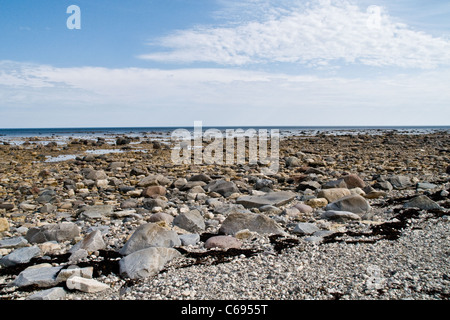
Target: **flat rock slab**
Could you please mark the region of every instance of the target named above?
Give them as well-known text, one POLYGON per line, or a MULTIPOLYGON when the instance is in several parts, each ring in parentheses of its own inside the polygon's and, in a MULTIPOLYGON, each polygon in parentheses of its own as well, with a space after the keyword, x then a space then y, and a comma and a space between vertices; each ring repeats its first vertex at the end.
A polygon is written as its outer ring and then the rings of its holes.
POLYGON ((33 247, 25 247, 17 249, 13 251, 9 254, 0 259, 0 266, 8 267, 29 262, 32 258, 39 256, 41 252, 40 248, 36 246, 31 246, 33 247))
POLYGON ((29 243, 42 243, 50 241, 62 241, 71 240, 80 235, 80 229, 75 223, 69 222, 61 222, 63 223, 44 225, 45 226, 30 228, 25 237, 29 243))
POLYGON ((418 208, 423 210, 442 209, 438 204, 426 196, 424 195, 420 195, 405 203, 404 206, 406 208, 414 208, 412 207, 418 208))
POLYGON ((213 248, 229 249, 232 248, 238 249, 242 246, 242 242, 235 238, 231 236, 215 236, 210 238, 206 241, 204 246, 208 249, 213 248))
POLYGON ((40 291, 26 298, 26 300, 59 300, 65 298, 66 294, 66 291, 61 287, 57 287, 53 288, 40 291))
POLYGON ((92 279, 85 278, 77 276, 73 276, 68 279, 67 278, 66 284, 69 289, 73 290, 73 289, 88 293, 92 293, 99 292, 103 291, 109 288, 109 286, 96 280, 92 279))
POLYGON ((28 268, 21 272, 13 282, 12 285, 19 287, 23 287, 32 285, 36 285, 40 287, 46 288, 54 286, 57 284, 57 275, 62 268, 62 265, 57 267, 34 267, 28 268))
POLYGON ((264 195, 260 196, 247 196, 239 197, 236 201, 237 204, 242 204, 246 208, 258 208, 267 205, 280 206, 285 204, 293 200, 296 196, 296 194, 288 191, 281 191, 277 192, 270 192, 264 195))
POLYGON ((321 218, 325 219, 334 220, 342 222, 349 221, 361 220, 361 218, 359 215, 352 212, 344 211, 340 211, 328 210, 330 211, 325 211, 321 216, 321 218))
POLYGON ((371 208, 369 204, 366 199, 359 195, 354 194, 347 196, 340 199, 327 205, 326 208, 327 211, 331 210, 334 211, 347 211, 358 214, 363 214, 368 212, 371 208))

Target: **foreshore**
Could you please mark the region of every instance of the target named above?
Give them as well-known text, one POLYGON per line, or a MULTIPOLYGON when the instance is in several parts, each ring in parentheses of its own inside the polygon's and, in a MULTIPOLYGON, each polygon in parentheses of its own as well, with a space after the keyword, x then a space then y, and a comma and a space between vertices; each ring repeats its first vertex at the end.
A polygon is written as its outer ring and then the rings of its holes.
POLYGON ((387 130, 371 134, 330 134, 324 133, 281 136, 278 173, 267 175, 267 164, 172 164, 170 136, 120 135, 61 139, 56 136, 0 139, 0 190, 0 299, 127 300, 254 300, 399 300, 448 300, 450 296, 449 230, 450 192, 450 137, 448 131, 408 134, 387 130))

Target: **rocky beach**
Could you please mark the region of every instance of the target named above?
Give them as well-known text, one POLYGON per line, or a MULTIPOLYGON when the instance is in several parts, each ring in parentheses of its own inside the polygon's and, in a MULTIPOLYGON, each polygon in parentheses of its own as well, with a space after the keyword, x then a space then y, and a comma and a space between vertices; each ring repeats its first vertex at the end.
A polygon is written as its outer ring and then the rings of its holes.
POLYGON ((157 138, 151 135, 93 135, 87 138, 49 136, 9 138, 0 136, 0 300, 307 300, 448 300, 450 296, 450 138, 448 129, 421 133, 380 130, 375 133, 360 131, 342 135, 334 132, 302 133, 282 136, 279 149, 279 171, 272 175, 266 173, 267 164, 173 164, 171 160, 172 145, 168 136, 157 138))

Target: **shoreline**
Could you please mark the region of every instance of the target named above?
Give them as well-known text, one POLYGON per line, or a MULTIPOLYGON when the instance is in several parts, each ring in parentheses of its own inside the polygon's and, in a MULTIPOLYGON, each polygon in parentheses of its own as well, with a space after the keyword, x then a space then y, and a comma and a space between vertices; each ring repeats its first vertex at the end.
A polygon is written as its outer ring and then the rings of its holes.
POLYGON ((339 135, 320 133, 312 135, 283 136, 280 142, 280 170, 275 176, 264 176, 263 165, 175 165, 170 162, 170 146, 153 137, 132 136, 126 144, 116 145, 118 138, 127 138, 127 134, 87 139, 74 137, 54 143, 45 137, 21 139, 21 144, 0 144, 0 214, 3 224, 0 241, 29 239, 18 246, 0 246, 0 260, 22 248, 39 248, 40 252, 27 262, 0 268, 0 299, 25 299, 46 289, 63 288, 67 300, 228 299, 321 300, 336 299, 365 300, 404 299, 447 300, 450 296, 450 272, 447 253, 449 242, 450 139, 447 130, 429 133, 409 134, 389 130, 378 134, 339 135), (132 281, 119 270, 119 262, 129 255, 118 254, 139 228, 148 224, 172 232, 185 242, 170 246, 180 254, 162 265, 156 273, 132 281), (47 258, 53 268, 60 267, 64 270, 73 265, 94 269, 91 279, 108 286, 104 291, 90 293, 68 288, 64 282, 35 289, 11 285, 28 266, 44 263, 47 258), (31 237, 30 230, 39 231, 49 225, 56 228, 62 224, 76 226, 78 233, 62 239, 48 236, 41 242, 31 237), (72 249, 99 230, 104 245, 81 252, 78 261, 72 249), (233 217, 240 214, 246 217, 258 216, 269 224, 259 231, 260 224, 245 223, 233 229, 226 229, 233 217), (218 249, 206 247, 208 239, 227 233, 237 247, 218 249), (67 161, 49 162, 45 160, 75 154, 67 161), (349 203, 338 202, 345 197, 352 199, 349 203), (179 222, 181 215, 190 223, 179 222), (408 203, 419 197, 409 208, 408 203))

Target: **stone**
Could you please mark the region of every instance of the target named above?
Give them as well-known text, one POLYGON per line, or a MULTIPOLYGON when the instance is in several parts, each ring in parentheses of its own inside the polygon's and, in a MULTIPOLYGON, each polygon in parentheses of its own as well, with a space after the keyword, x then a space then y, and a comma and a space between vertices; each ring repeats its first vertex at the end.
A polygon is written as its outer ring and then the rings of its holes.
POLYGON ((258 208, 265 205, 281 206, 295 199, 296 195, 295 193, 287 191, 280 191, 278 192, 270 192, 264 195, 260 196, 247 196, 239 197, 236 201, 237 204, 242 204, 246 208, 258 208))
POLYGON ((166 225, 171 225, 174 219, 175 218, 171 215, 163 212, 157 212, 159 213, 152 214, 149 219, 149 222, 155 222, 164 221, 168 224, 166 225))
POLYGON ((398 190, 402 190, 413 186, 413 182, 411 180, 408 176, 398 175, 394 175, 396 176, 389 177, 388 180, 394 188, 398 190))
POLYGON ((193 234, 185 234, 179 235, 180 240, 182 245, 184 246, 195 245, 200 241, 200 235, 195 233, 191 233, 193 234))
POLYGON ((305 204, 310 206, 313 208, 320 208, 324 207, 328 204, 328 200, 325 198, 312 198, 314 199, 309 199, 305 201, 305 204))
POLYGON ((78 276, 73 276, 66 280, 66 287, 72 290, 76 290, 88 293, 94 293, 103 291, 109 289, 109 285, 105 284, 93 279, 89 279, 78 276))
POLYGON ((31 295, 26 298, 26 300, 60 300, 65 298, 66 296, 66 291, 61 287, 54 287, 56 288, 52 288, 40 291, 31 295))
POLYGON ((362 196, 354 194, 355 195, 350 195, 342 198, 327 205, 326 208, 327 211, 331 210, 338 211, 347 211, 359 214, 367 213, 371 209, 369 203, 362 196))
POLYGON ((43 288, 54 287, 57 283, 56 278, 58 274, 62 268, 62 266, 52 267, 44 266, 42 267, 36 266, 25 269, 22 271, 12 283, 12 285, 19 287, 24 287, 34 285, 43 288))
POLYGON ((211 177, 203 173, 197 175, 195 175, 189 178, 189 181, 202 181, 206 183, 210 182, 212 179, 211 177))
POLYGON ((294 208, 298 209, 300 213, 307 214, 309 214, 313 212, 314 210, 312 207, 306 204, 302 203, 296 203, 298 204, 294 205, 294 208))
POLYGON ((171 182, 169 179, 164 176, 160 174, 156 175, 150 175, 142 179, 138 182, 138 186, 141 187, 157 186, 158 185, 165 186, 170 184, 171 182))
POLYGON ((12 203, 0 203, 0 209, 5 209, 6 211, 10 211, 14 209, 15 209, 15 205, 12 203))
POLYGON ((84 249, 88 252, 92 252, 105 249, 106 247, 102 234, 100 230, 95 230, 88 234, 84 239, 80 241, 71 248, 70 251, 72 253, 80 249, 84 249))
POLYGON ((239 231, 245 229, 262 234, 279 234, 284 235, 285 233, 282 227, 272 219, 262 214, 244 213, 232 213, 225 219, 220 228, 219 232, 226 235, 235 235, 239 231))
POLYGON ((347 188, 347 184, 345 182, 343 178, 341 178, 341 179, 329 181, 325 183, 322 187, 322 189, 337 188, 347 188))
POLYGON ((321 218, 323 219, 334 220, 340 222, 352 221, 361 220, 361 218, 359 215, 352 212, 344 211, 338 211, 330 210, 322 213, 321 218))
POLYGON ((1 258, 0 261, 0 266, 8 267, 13 266, 19 264, 28 263, 31 259, 40 255, 41 255, 41 251, 39 247, 35 246, 30 246, 32 247, 25 247, 17 249, 16 249, 7 255, 1 258))
POLYGON ((300 182, 296 189, 298 191, 304 191, 308 189, 312 190, 316 190, 321 188, 321 184, 316 181, 302 181, 304 182, 300 182))
POLYGON ((212 182, 205 186, 205 190, 208 192, 216 192, 220 194, 225 197, 227 197, 234 193, 238 193, 240 191, 239 190, 235 184, 234 182, 222 180, 217 180, 212 182))
POLYGON ((145 188, 141 195, 148 198, 154 198, 160 196, 164 196, 166 193, 166 188, 162 186, 152 186, 145 188))
POLYGON ((116 144, 117 146, 126 145, 130 143, 131 141, 132 140, 126 137, 118 137, 116 140, 116 144))
POLYGON ((235 238, 236 237, 228 236, 215 236, 211 237, 205 242, 204 247, 208 249, 215 248, 228 249, 233 248, 238 249, 242 246, 242 242, 235 238))
POLYGON ((292 232, 297 234, 304 235, 310 235, 316 232, 317 231, 319 231, 319 229, 315 224, 311 223, 297 223, 292 232))
POLYGON ((40 227, 34 227, 29 229, 25 237, 29 243, 41 243, 49 241, 56 241, 60 242, 62 241, 71 240, 80 235, 80 229, 75 223, 69 222, 61 222, 63 223, 45 225, 40 227))
POLYGON ((358 188, 356 187, 363 188, 364 188, 366 184, 358 175, 354 174, 350 174, 348 175, 347 175, 342 178, 346 184, 347 188, 349 189, 358 188))
POLYGON ((103 180, 108 179, 108 177, 106 173, 102 170, 92 170, 86 175, 86 179, 97 181, 98 180, 103 180))
POLYGON ((9 231, 9 223, 7 218, 0 218, 0 232, 9 231))
POLYGON ((302 161, 296 157, 292 156, 291 157, 287 157, 285 160, 286 164, 286 167, 300 167, 302 165, 302 161))
POLYGON ((164 267, 166 263, 175 258, 181 256, 181 253, 174 249, 170 248, 153 247, 136 251, 121 259, 119 263, 120 269, 120 274, 131 279, 141 279, 156 275, 164 267))
POLYGON ((23 247, 27 246, 28 242, 23 236, 17 236, 19 237, 15 237, 0 239, 0 249, 7 248, 14 248, 14 249, 23 247))
POLYGON ((374 188, 388 191, 389 192, 393 190, 393 188, 392 184, 388 181, 378 181, 380 182, 376 182, 373 186, 374 188))
POLYGON ((446 173, 450 175, 450 165, 448 165, 446 169, 446 173))
POLYGON ((47 203, 43 205, 39 210, 40 213, 52 213, 56 212, 57 208, 57 207, 49 203, 47 203))
POLYGON ((282 213, 283 211, 283 210, 279 208, 272 205, 265 205, 258 208, 260 212, 263 212, 270 215, 278 215, 282 213))
POLYGON ((429 183, 423 182, 421 183, 417 183, 416 188, 419 189, 427 190, 428 189, 433 189, 437 187, 437 185, 432 183, 429 183))
POLYGON ((172 183, 172 187, 180 189, 184 187, 188 182, 185 178, 179 178, 172 183))
POLYGON ((268 179, 257 179, 257 180, 254 187, 257 190, 262 190, 273 189, 273 185, 274 183, 272 180, 268 179))
POLYGON ((147 248, 152 247, 169 247, 180 246, 181 242, 176 232, 174 231, 168 230, 154 223, 148 223, 138 227, 136 230, 125 244, 123 248, 119 252, 123 255, 128 255, 136 251, 147 248))
POLYGON ((94 220, 98 219, 102 219, 104 217, 112 215, 114 209, 113 206, 109 205, 95 205, 91 206, 87 206, 83 208, 81 214, 80 212, 80 217, 94 220))
POLYGON ((200 232, 204 230, 205 230, 205 224, 204 219, 201 214, 198 210, 191 210, 191 211, 184 213, 182 213, 175 217, 173 221, 173 224, 181 228, 190 232, 200 232))
POLYGON ((147 199, 146 198, 143 202, 143 207, 146 209, 151 210, 156 207, 161 207, 159 208, 166 209, 168 206, 168 202, 158 198, 155 199, 151 198, 147 199))
POLYGON ((69 278, 73 276, 77 276, 89 279, 91 279, 93 275, 93 267, 88 267, 82 268, 76 267, 70 268, 69 266, 69 268, 61 270, 58 274, 56 280, 57 283, 66 282, 69 278))
POLYGON ((442 209, 438 204, 423 194, 412 199, 404 204, 404 208, 418 208, 423 210, 442 209))
POLYGON ((387 193, 383 191, 370 191, 370 192, 363 195, 366 199, 374 199, 381 198, 387 196, 387 193))
POLYGON ((326 189, 322 190, 317 194, 318 198, 325 198, 330 203, 345 197, 351 195, 351 193, 349 189, 345 188, 333 188, 329 189, 326 189))
POLYGON ((19 208, 25 211, 32 211, 36 210, 37 206, 37 205, 32 204, 25 202, 23 202, 19 204, 19 208))

